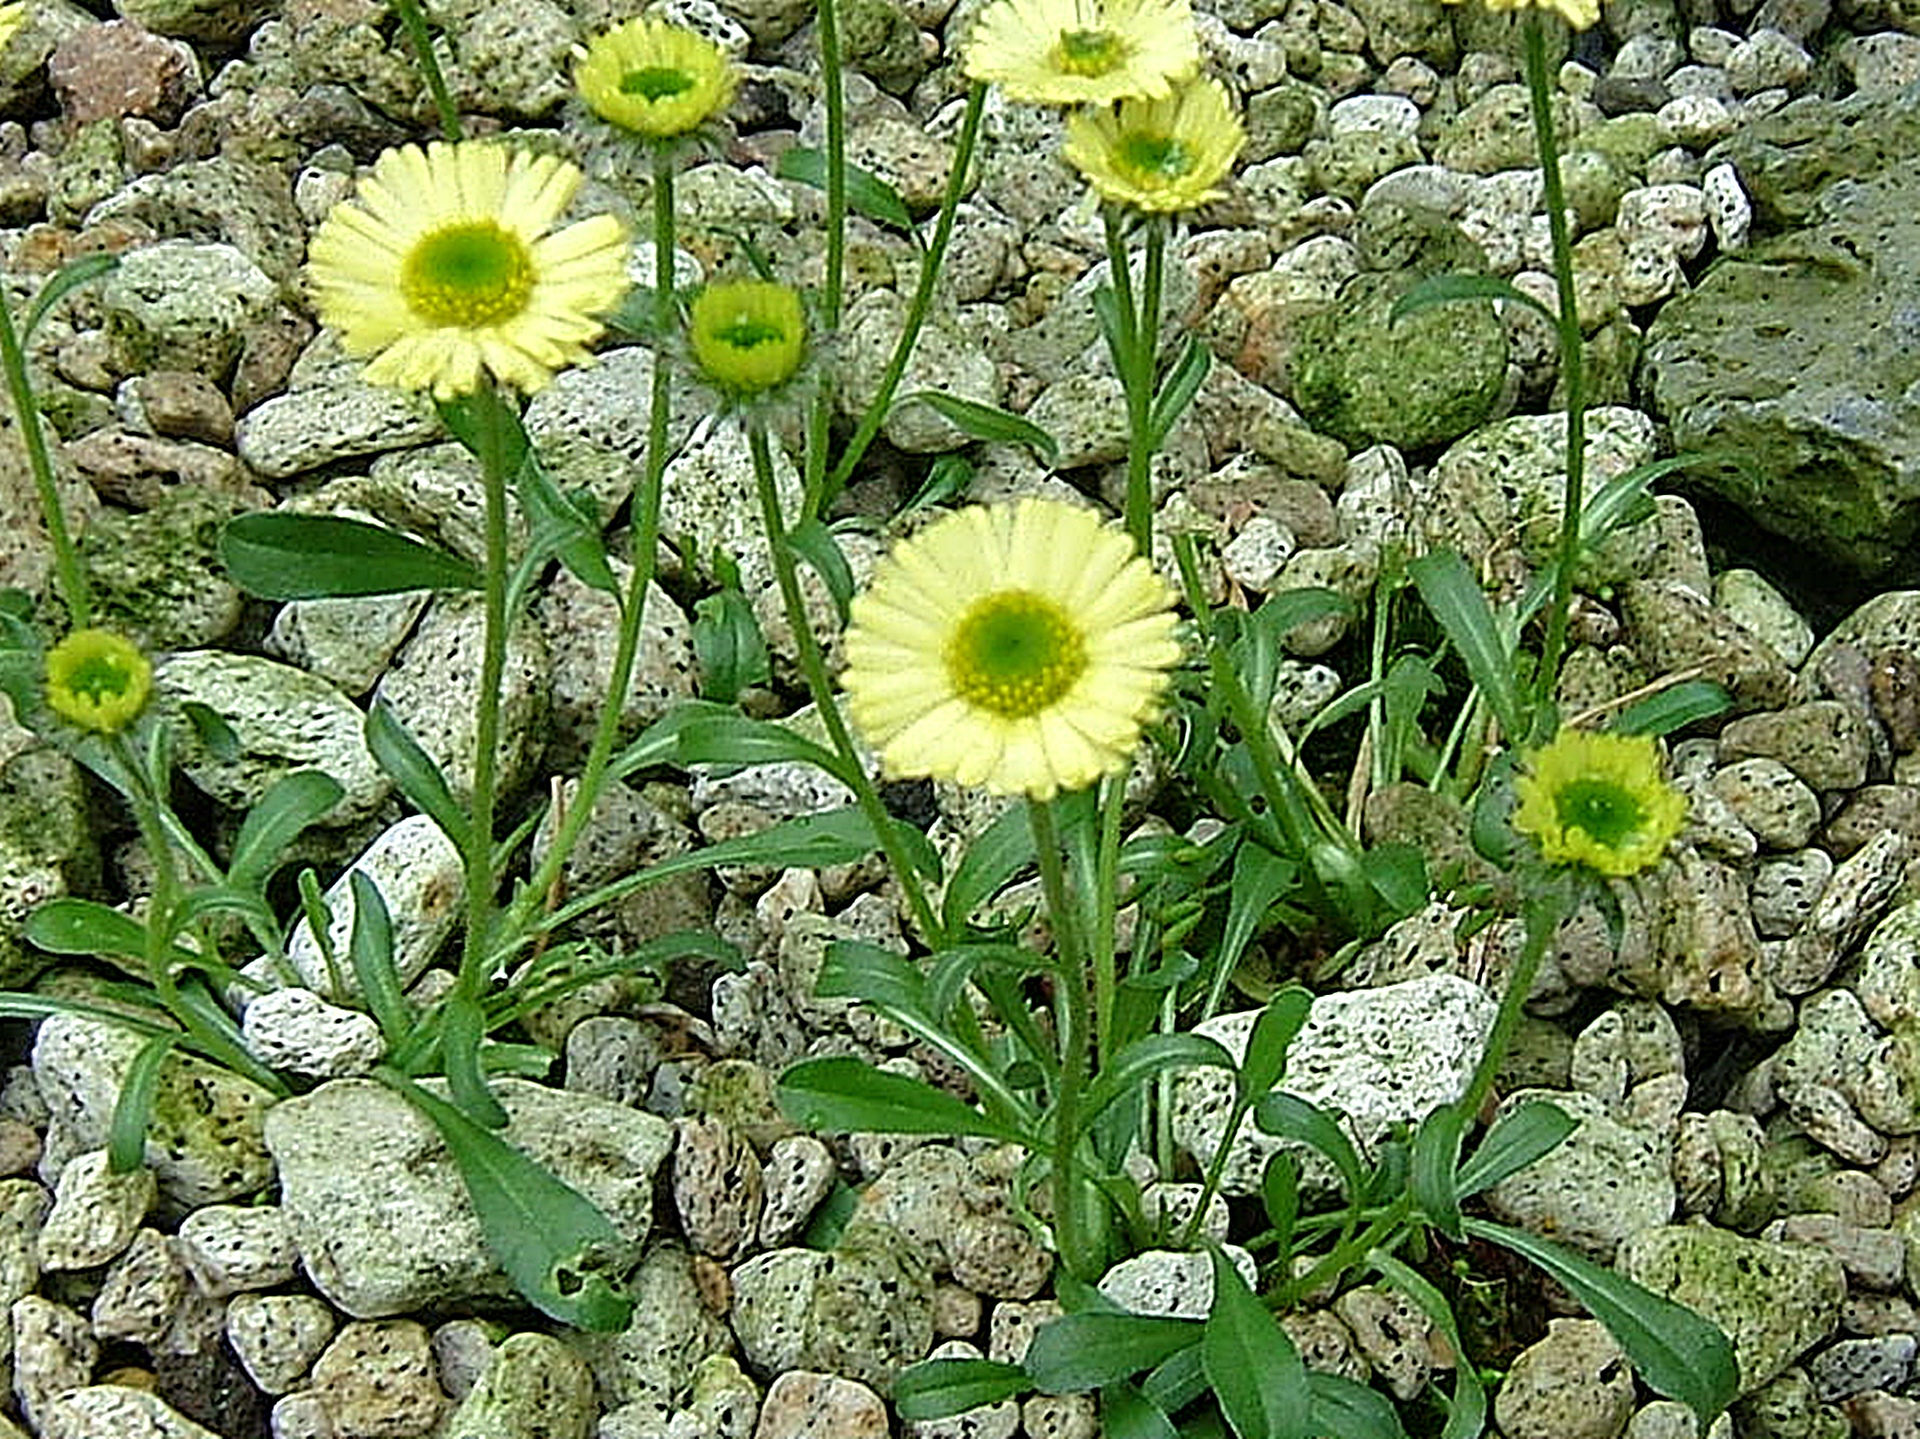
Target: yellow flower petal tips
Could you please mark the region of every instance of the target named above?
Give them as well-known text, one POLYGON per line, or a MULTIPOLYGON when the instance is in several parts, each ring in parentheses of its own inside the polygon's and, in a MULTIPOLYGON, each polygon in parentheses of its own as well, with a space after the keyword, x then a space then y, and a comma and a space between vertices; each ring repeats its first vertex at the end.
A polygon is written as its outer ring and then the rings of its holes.
POLYGON ((0 48, 4 48, 14 37, 23 26, 28 16, 28 6, 24 3, 0 4, 0 48))
POLYGON ((477 389, 485 373, 526 394, 545 387, 558 369, 590 361, 587 345, 602 332, 598 318, 626 291, 626 236, 617 219, 602 215, 553 231, 553 226, 583 181, 580 171, 562 160, 477 141, 402 147, 383 153, 353 199, 335 206, 312 240, 307 268, 321 321, 337 331, 348 354, 371 358, 365 373, 371 383, 431 392, 442 401, 477 389))
POLYGON ((575 83, 589 107, 608 122, 650 139, 661 140, 687 134, 730 105, 737 86, 737 70, 718 46, 688 28, 645 18, 630 20, 600 35, 576 52, 575 83))
POLYGON ((1552 863, 1577 864, 1613 878, 1634 874, 1656 864, 1686 821, 1686 799, 1663 778, 1654 741, 1647 736, 1627 736, 1563 729, 1548 746, 1528 752, 1514 786, 1520 802, 1512 820, 1515 828, 1533 837, 1543 857, 1552 863))
POLYGON ((1247 137, 1219 81, 1205 79, 1182 84, 1165 98, 1124 100, 1116 108, 1083 110, 1069 118, 1063 153, 1104 199, 1146 212, 1169 213, 1193 209, 1222 196, 1220 186, 1247 137))
POLYGON ((140 649, 124 637, 106 630, 91 628, 72 632, 45 654, 47 702, 56 714, 78 726, 105 735, 123 730, 143 711, 151 692, 152 666, 140 649))
POLYGON ((1131 96, 1164 96, 1173 82, 1196 73, 1199 63, 1198 41, 1188 0, 996 0, 980 14, 965 48, 964 69, 970 79, 998 84, 1008 98, 1047 105, 1104 104, 1131 96))
MULTIPOLYGON (((1533 8, 1560 15, 1573 29, 1584 30, 1597 23, 1600 15, 1599 0, 1485 0, 1485 8, 1492 12, 1504 12, 1533 8)), ((1460 0, 1445 0, 1445 3, 1460 3, 1460 0)))
POLYGON ((1043 801, 1127 768, 1144 724, 1155 713, 1181 651, 1174 634, 1171 593, 1122 532, 1084 507, 1028 498, 1016 504, 972 507, 943 518, 895 547, 852 607, 843 680, 854 722, 894 777, 931 777, 1043 801))

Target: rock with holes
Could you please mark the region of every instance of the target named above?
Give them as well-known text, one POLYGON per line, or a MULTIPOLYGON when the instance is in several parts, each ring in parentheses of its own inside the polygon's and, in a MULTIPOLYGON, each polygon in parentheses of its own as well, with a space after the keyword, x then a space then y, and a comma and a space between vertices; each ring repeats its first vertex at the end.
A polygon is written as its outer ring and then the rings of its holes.
POLYGON ((1632 1371, 1622 1350, 1602 1324, 1592 1320, 1557 1319, 1550 1321, 1548 1334, 1521 1352, 1511 1364, 1495 1399, 1494 1413, 1504 1439, 1617 1439, 1633 1412, 1635 1395, 1632 1371))

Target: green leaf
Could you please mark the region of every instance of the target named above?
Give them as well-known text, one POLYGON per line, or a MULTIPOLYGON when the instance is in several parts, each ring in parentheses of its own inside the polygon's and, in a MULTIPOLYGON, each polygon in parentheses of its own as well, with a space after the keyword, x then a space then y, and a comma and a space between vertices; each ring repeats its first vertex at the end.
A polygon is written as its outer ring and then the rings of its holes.
POLYGON ((1269 1158, 1261 1177, 1261 1199, 1264 1212, 1275 1237, 1275 1250, 1283 1254, 1291 1252, 1291 1243, 1299 1213, 1299 1165, 1294 1156, 1281 1150, 1269 1158))
POLYGON ((405 1097, 437 1128, 462 1176, 490 1250, 524 1298, 549 1317, 591 1332, 616 1332, 627 1327, 633 1304, 599 1272, 604 1263, 632 1247, 596 1206, 561 1179, 439 1097, 393 1071, 381 1069, 375 1075, 405 1097))
POLYGON ((959 931, 979 908, 1002 889, 1017 874, 1034 862, 1035 852, 1031 829, 1023 805, 1011 805, 968 845, 942 901, 942 916, 950 931, 959 931))
POLYGON ((1269 1133, 1298 1140, 1318 1151, 1333 1163, 1341 1178, 1348 1198, 1356 1201, 1365 1193, 1365 1182, 1357 1154, 1345 1133, 1334 1120, 1310 1101, 1284 1091, 1273 1091, 1259 1099, 1254 1106, 1255 1121, 1259 1128, 1269 1133))
POLYGON ((1455 1185, 1459 1199, 1471 1197, 1521 1170, 1559 1145, 1577 1126, 1576 1122, 1553 1104, 1543 1101, 1526 1101, 1498 1118, 1483 1136, 1473 1152, 1459 1168, 1455 1185))
POLYGON ((381 526, 343 517, 259 512, 237 516, 224 528, 219 546, 222 559, 235 584, 262 599, 287 600, 386 594, 421 589, 479 589, 482 582, 478 569, 464 560, 381 526))
POLYGON ((1274 995, 1257 1017, 1235 1077, 1238 1095, 1250 1102, 1273 1090, 1283 1077, 1288 1049, 1308 1020, 1313 997, 1310 992, 1297 985, 1290 985, 1274 995))
POLYGON ((1409 1184, 1415 1201, 1431 1224, 1456 1243, 1464 1240, 1455 1178, 1466 1119, 1457 1104, 1448 1103, 1436 1108, 1421 1122, 1413 1138, 1409 1184))
POLYGON ((814 991, 821 998, 859 998, 931 1026, 932 1020, 926 1006, 924 980, 917 966, 906 956, 864 941, 840 940, 828 945, 814 991))
POLYGON ((734 703, 745 688, 766 683, 771 675, 770 658, 761 629, 749 603, 737 589, 727 589, 697 600, 691 634, 704 699, 727 705, 734 703))
POLYGON ((119 263, 117 256, 103 253, 81 255, 67 263, 44 283, 20 322, 18 338, 23 349, 28 346, 40 324, 58 302, 75 289, 111 273, 119 263))
POLYGON ((1235 853, 1227 914, 1215 956, 1204 1011, 1208 1017, 1217 1012, 1232 976, 1253 937, 1265 923, 1271 907, 1298 883, 1298 866, 1248 837, 1242 841, 1235 853))
POLYGON ((426 753, 387 704, 376 702, 368 712, 363 725, 364 738, 373 757, 414 807, 431 818, 464 854, 470 833, 467 813, 455 798, 437 763, 426 753))
POLYGON ((1738 1370, 1731 1344, 1719 1328, 1686 1307, 1653 1293, 1629 1279, 1529 1233, 1468 1216, 1463 1223, 1468 1234, 1504 1247, 1529 1260, 1558 1282, 1596 1318, 1601 1321, 1626 1352, 1640 1378, 1659 1393, 1693 1408, 1703 1430, 1730 1404, 1738 1392, 1738 1370))
POLYGON ((779 1082, 776 1095, 782 1111, 797 1124, 814 1131, 970 1135, 1006 1140, 1023 1139, 1018 1131, 994 1121, 961 1100, 918 1079, 881 1070, 861 1060, 843 1055, 802 1061, 786 1070, 779 1082))
POLYGON ((964 494, 975 476, 975 467, 964 455, 947 452, 934 458, 919 489, 900 509, 899 514, 904 515, 943 504, 964 494))
POLYGON ((1100 1392, 1100 1419, 1102 1439, 1179 1439, 1179 1434, 1165 1410, 1130 1383, 1118 1382, 1105 1386, 1100 1392))
POLYGON ((789 531, 786 538, 791 548, 800 555, 824 582, 842 622, 846 621, 855 587, 852 571, 832 531, 817 518, 809 518, 789 531))
POLYGON ((609 562, 601 535, 601 526, 590 496, 573 497, 560 492, 533 451, 528 449, 518 469, 516 491, 530 527, 533 543, 538 550, 556 555, 571 574, 589 588, 618 597, 621 589, 609 562))
POLYGON ((1490 275, 1449 274, 1429 277, 1418 282, 1395 302, 1389 313, 1390 325, 1416 312, 1436 305, 1467 300, 1502 300, 1520 304, 1543 316, 1549 323, 1558 326, 1558 315, 1538 299, 1503 279, 1490 275))
POLYGON ((300 833, 331 810, 345 793, 338 782, 317 768, 294 771, 275 781, 248 813, 233 844, 227 875, 229 883, 247 890, 258 891, 285 857, 285 850, 300 833))
POLYGON ((530 443, 517 410, 500 391, 490 386, 481 387, 448 400, 435 400, 435 409, 441 420, 458 442, 485 465, 489 451, 497 453, 497 474, 515 474, 529 451, 530 443))
POLYGON ((1664 736, 1693 723, 1722 714, 1732 706, 1732 698, 1727 690, 1712 681, 1693 679, 1669 686, 1618 711, 1608 728, 1619 734, 1664 736))
POLYGON ((1083 1097, 1083 1119, 1090 1120, 1120 1098, 1133 1096, 1157 1075, 1176 1069, 1204 1067, 1233 1068, 1233 1058, 1221 1045, 1203 1036, 1190 1033, 1150 1034, 1130 1043, 1102 1067, 1083 1097))
POLYGON ((349 939, 349 960, 361 996, 390 1045, 400 1043, 412 1026, 412 1012, 394 962, 390 916, 379 888, 367 874, 353 869, 349 881, 354 907, 349 939))
POLYGON ((478 1001, 457 990, 444 1001, 439 1018, 441 1057, 453 1102, 467 1117, 490 1129, 504 1128, 509 1119, 487 1082, 479 1054, 484 1037, 484 1017, 478 1001))
POLYGON ((146 1138, 163 1067, 176 1042, 176 1036, 162 1034, 146 1039, 129 1064, 117 1097, 109 1129, 108 1155, 110 1172, 117 1174, 127 1174, 139 1169, 144 1162, 146 1138))
POLYGON ((1479 1439, 1485 1427, 1487 1404, 1484 1388, 1475 1367, 1470 1361, 1448 1302, 1438 1289, 1408 1265, 1392 1255, 1376 1250, 1367 1257, 1389 1284, 1407 1294, 1448 1341, 1456 1358, 1452 1395, 1448 1402, 1448 1416, 1439 1439, 1479 1439))
POLYGON ((625 756, 615 762, 617 771, 628 772, 645 764, 664 763, 686 768, 698 764, 746 766, 790 762, 807 763, 844 782, 844 770, 834 753, 785 725, 748 718, 727 706, 705 701, 689 701, 675 707, 634 741, 627 756, 640 756, 643 764, 627 765, 625 756))
POLYGON ((892 1406, 899 1417, 908 1422, 944 1419, 1021 1396, 1033 1385, 1022 1366, 981 1359, 930 1359, 908 1366, 897 1375, 891 1387, 892 1406))
POLYGON ((1056 464, 1058 452, 1055 440, 1047 431, 1022 417, 995 406, 930 390, 917 390, 901 395, 895 403, 896 407, 918 402, 926 405, 971 438, 987 442, 1023 444, 1031 448, 1049 468, 1056 464))
POLYGON ((1177 1351, 1196 1345, 1202 1339, 1200 1322, 1109 1311, 1087 1311, 1067 1314, 1042 1326, 1033 1339, 1023 1363, 1036 1388, 1051 1395, 1098 1389, 1160 1365, 1177 1351))
MULTIPOLYGON (((845 193, 848 206, 855 212, 919 238, 912 215, 898 191, 870 172, 851 163, 845 165, 845 193)), ((826 152, 816 147, 794 147, 783 152, 777 162, 776 173, 779 178, 797 181, 825 192, 827 182, 826 152)))
POLYGON ((1312 1432, 1328 1439, 1406 1439, 1405 1431, 1393 1406, 1384 1395, 1366 1385, 1334 1374, 1312 1373, 1308 1377, 1312 1406, 1312 1432))
POLYGON ((1507 739, 1520 740, 1528 734, 1523 702, 1511 652, 1480 584, 1456 551, 1435 551, 1409 562, 1409 573, 1421 596, 1460 655, 1476 687, 1485 698, 1507 739))
POLYGON ((182 702, 180 708, 192 729, 196 740, 211 757, 223 763, 233 763, 241 757, 244 748, 237 734, 225 717, 202 701, 187 700, 182 702))
POLYGON ((54 954, 121 957, 144 961, 146 950, 146 931, 138 920, 98 902, 64 896, 44 903, 29 916, 24 927, 24 935, 33 946, 54 954))
POLYGON ((1288 1335, 1249 1287, 1237 1268, 1217 1245, 1210 1245, 1214 1291, 1202 1338, 1202 1355, 1206 1373, 1221 1409, 1239 1439, 1310 1439, 1314 1432, 1312 1399, 1305 1365, 1288 1335))
POLYGON ((1165 377, 1153 398, 1149 426, 1149 448, 1158 449, 1191 403, 1205 379, 1212 361, 1212 352, 1197 336, 1189 335, 1178 358, 1165 377))

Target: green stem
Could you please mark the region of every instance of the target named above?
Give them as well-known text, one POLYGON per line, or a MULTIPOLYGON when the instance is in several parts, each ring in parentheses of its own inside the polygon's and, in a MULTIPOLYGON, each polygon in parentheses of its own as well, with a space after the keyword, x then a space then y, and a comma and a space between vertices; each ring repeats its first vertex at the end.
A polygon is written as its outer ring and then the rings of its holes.
POLYGON ((430 32, 424 13, 416 0, 393 0, 394 8, 406 30, 415 59, 434 101, 443 137, 450 142, 458 142, 463 134, 459 113, 453 102, 433 51, 430 32))
POLYGON ((1524 943, 1506 983, 1493 1025, 1468 1086, 1459 1103, 1466 1120, 1471 1124, 1490 1094, 1546 952, 1562 920, 1570 910, 1564 882, 1555 879, 1537 888, 1529 886, 1522 908, 1524 943))
POLYGON ((32 387, 25 356, 8 304, 0 297, 0 361, 19 425, 54 557, 56 575, 73 630, 86 628, 92 623, 92 594, 69 530, 51 464, 41 413, 32 387))
POLYGON ((1563 658, 1579 544, 1584 469, 1585 391, 1583 341, 1576 298, 1570 238, 1552 109, 1552 93, 1542 25, 1538 11, 1527 10, 1524 21, 1525 63, 1536 143, 1542 168, 1544 199, 1549 223, 1558 305, 1557 329, 1566 409, 1565 482, 1556 574, 1548 611, 1534 707, 1534 739, 1546 739, 1559 667, 1563 658))
POLYGON ((1127 773, 1123 772, 1106 779, 1102 793, 1101 823, 1094 875, 1093 933, 1090 951, 1094 999, 1094 1049, 1097 1064, 1112 1060, 1114 1046, 1113 1029, 1117 990, 1116 930, 1118 902, 1118 856, 1127 773))
POLYGON ((504 399, 489 387, 479 392, 474 410, 476 425, 476 457, 481 468, 484 503, 483 634, 480 675, 475 705, 475 733, 469 827, 463 859, 467 891, 466 922, 458 977, 459 993, 478 1002, 488 974, 496 895, 493 847, 500 699, 507 641, 507 527, 506 492, 510 447, 504 399))
POLYGON ((1084 1196, 1080 1162, 1080 1103, 1089 1078, 1086 967, 1079 915, 1067 885, 1058 832, 1051 802, 1028 801, 1027 806, 1041 882, 1061 964, 1054 990, 1060 1069, 1053 1103, 1053 1187, 1055 1239, 1060 1261, 1068 1274, 1089 1281, 1097 1277, 1098 1261, 1082 1228, 1084 1196))
MULTIPOLYGON (((830 335, 838 329, 843 306, 847 203, 846 129, 838 0, 818 0, 815 10, 821 65, 825 160, 825 202, 824 277, 819 302, 821 329, 830 335)), ((825 474, 834 399, 832 386, 820 385, 808 415, 803 467, 803 520, 821 515, 829 497, 825 474)))
POLYGON ((750 414, 745 421, 766 539, 788 622, 795 638, 801 670, 836 755, 841 758, 857 802, 868 821, 879 846, 904 893, 915 924, 926 943, 938 949, 946 934, 931 906, 918 870, 911 862, 876 788, 870 779, 834 695, 823 652, 808 616, 780 505, 764 418, 750 414))
POLYGON ((1151 463, 1156 445, 1151 430, 1165 246, 1165 224, 1160 216, 1148 216, 1139 312, 1134 321, 1129 373, 1123 377, 1129 418, 1129 443, 1124 523, 1141 555, 1150 557, 1154 507, 1151 492, 1151 463))
POLYGON ((956 147, 954 162, 929 245, 922 258, 917 284, 899 337, 888 360, 873 402, 868 406, 836 464, 812 513, 817 513, 839 493, 883 424, 928 314, 953 231, 958 204, 964 190, 983 115, 987 86, 977 83, 970 89, 956 147))
POLYGON ((608 687, 572 802, 535 872, 512 909, 506 929, 509 937, 516 937, 531 914, 541 906, 588 821, 604 785, 620 728, 637 653, 647 597, 656 570, 671 409, 666 337, 674 333, 677 317, 674 290, 674 155, 671 145, 653 146, 652 213, 655 258, 653 327, 655 340, 652 368, 647 457, 631 508, 632 571, 624 601, 608 687))
POLYGON ((1357 1233, 1349 1232, 1324 1256, 1302 1274, 1284 1279, 1264 1298, 1268 1308, 1283 1312, 1297 1305, 1303 1297, 1335 1279, 1377 1249, 1390 1251, 1401 1243, 1414 1209, 1411 1193, 1402 1195, 1357 1233))

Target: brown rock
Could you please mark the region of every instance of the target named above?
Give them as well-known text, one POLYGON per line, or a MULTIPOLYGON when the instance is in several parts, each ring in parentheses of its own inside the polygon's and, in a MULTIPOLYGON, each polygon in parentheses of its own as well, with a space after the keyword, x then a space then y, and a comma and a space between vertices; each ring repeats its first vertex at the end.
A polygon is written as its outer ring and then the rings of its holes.
POLYGON ((48 62, 48 77, 66 117, 77 125, 100 119, 140 116, 168 126, 177 120, 201 87, 196 59, 188 45, 155 35, 130 21, 115 20, 76 31, 57 46, 48 62))

